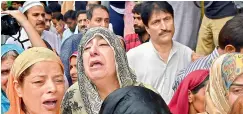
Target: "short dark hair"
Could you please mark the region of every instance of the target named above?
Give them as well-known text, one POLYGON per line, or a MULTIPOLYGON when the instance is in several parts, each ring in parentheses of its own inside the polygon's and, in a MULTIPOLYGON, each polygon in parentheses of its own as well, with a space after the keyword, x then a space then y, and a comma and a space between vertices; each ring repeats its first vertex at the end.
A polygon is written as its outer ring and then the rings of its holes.
POLYGON ((100 8, 106 11, 108 14, 109 16, 109 11, 108 10, 105 6, 97 4, 95 4, 87 11, 86 15, 87 13, 87 19, 90 20, 92 19, 93 15, 93 11, 98 8, 100 8))
POLYGON ((201 83, 190 91, 194 94, 197 94, 200 89, 206 86, 207 83, 205 83, 209 80, 209 76, 207 76, 202 83, 201 83))
POLYGON ((49 9, 46 5, 44 8, 45 9, 45 13, 51 15, 52 15, 52 11, 50 9, 50 7, 49 9))
POLYGON ((226 22, 226 23, 221 30, 219 34, 218 41, 219 47, 222 49, 224 49, 226 45, 232 45, 236 48, 236 52, 239 52, 242 47, 243 49, 243 20, 242 22, 243 18, 243 13, 242 13, 240 14, 239 14, 234 17, 230 20, 226 22))
POLYGON ((12 1, 11 4, 12 6, 13 3, 20 4, 20 1, 12 1))
POLYGON ((58 21, 63 20, 63 15, 59 12, 55 12, 54 14, 53 12, 52 19, 56 19, 58 21))
POLYGON ((48 8, 51 9, 52 12, 61 12, 61 5, 60 4, 56 2, 51 2, 53 3, 48 4, 48 8))
POLYGON ((46 1, 39 1, 44 4, 44 7, 47 6, 46 1))
POLYGON ((153 11, 157 11, 155 10, 166 12, 166 13, 170 13, 172 16, 173 18, 174 16, 174 11, 172 7, 168 2, 164 1, 146 1, 148 2, 143 2, 142 5, 142 9, 143 9, 141 13, 141 17, 143 22, 145 25, 146 26, 148 26, 148 22, 150 19, 153 13, 153 11))
MULTIPOLYGON (((99 5, 101 5, 101 1, 95 1, 98 2, 99 5)), ((86 1, 86 6, 87 6, 89 1, 86 1)))
POLYGON ((11 6, 7 8, 9 9, 7 10, 18 10, 16 9, 11 6))
POLYGON ((143 4, 139 3, 137 4, 136 4, 132 10, 132 13, 135 14, 136 13, 137 14, 141 14, 141 11, 142 5, 143 4))
POLYGON ((78 12, 77 10, 76 19, 77 19, 80 14, 86 14, 86 10, 79 10, 78 12))
POLYGON ((64 15, 64 19, 65 23, 68 19, 76 20, 76 11, 72 10, 68 10, 64 15))

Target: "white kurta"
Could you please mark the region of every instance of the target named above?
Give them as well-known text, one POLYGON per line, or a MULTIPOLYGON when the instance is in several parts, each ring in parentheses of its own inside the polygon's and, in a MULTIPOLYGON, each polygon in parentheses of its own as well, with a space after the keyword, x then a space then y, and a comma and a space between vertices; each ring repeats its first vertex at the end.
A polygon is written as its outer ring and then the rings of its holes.
POLYGON ((140 82, 151 85, 153 87, 158 91, 168 105, 173 95, 173 91, 172 87, 175 79, 176 74, 182 69, 189 65, 191 61, 191 57, 192 51, 190 48, 183 45, 175 41, 173 41, 173 46, 169 55, 167 64, 163 62, 160 56, 157 51, 154 47, 151 41, 150 41, 130 50, 127 54, 129 65, 135 72, 137 76, 137 81, 140 82))

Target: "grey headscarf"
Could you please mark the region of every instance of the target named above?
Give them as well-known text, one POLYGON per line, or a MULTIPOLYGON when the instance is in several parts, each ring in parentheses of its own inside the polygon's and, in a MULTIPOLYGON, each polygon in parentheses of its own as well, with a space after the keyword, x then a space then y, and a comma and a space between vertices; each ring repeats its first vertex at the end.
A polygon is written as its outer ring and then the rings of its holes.
POLYGON ((98 114, 99 111, 102 103, 102 101, 97 90, 96 89, 95 85, 89 80, 84 71, 83 61, 82 57, 84 50, 85 45, 92 39, 97 35, 99 35, 105 39, 114 51, 116 66, 117 77, 121 88, 127 86, 134 85, 136 82, 136 77, 132 70, 129 67, 126 55, 126 53, 120 42, 118 37, 112 32, 106 28, 100 27, 96 27, 88 30, 81 40, 78 50, 78 64, 77 62, 78 68, 78 83, 81 94, 84 104, 86 111, 90 114, 98 114))

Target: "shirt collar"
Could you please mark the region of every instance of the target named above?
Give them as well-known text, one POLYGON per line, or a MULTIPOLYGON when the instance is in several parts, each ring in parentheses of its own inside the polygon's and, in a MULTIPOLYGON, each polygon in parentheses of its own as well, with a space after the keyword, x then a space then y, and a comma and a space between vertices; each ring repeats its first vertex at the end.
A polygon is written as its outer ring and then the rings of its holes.
MULTIPOLYGON (((173 40, 172 41, 172 48, 171 48, 169 56, 167 62, 167 64, 170 60, 175 54, 178 50, 179 48, 178 43, 173 40)), ((153 45, 151 40, 148 41, 150 42, 148 42, 152 48, 152 50, 156 53, 157 57, 158 57, 162 60, 163 60, 160 56, 158 51, 157 51, 153 45)))

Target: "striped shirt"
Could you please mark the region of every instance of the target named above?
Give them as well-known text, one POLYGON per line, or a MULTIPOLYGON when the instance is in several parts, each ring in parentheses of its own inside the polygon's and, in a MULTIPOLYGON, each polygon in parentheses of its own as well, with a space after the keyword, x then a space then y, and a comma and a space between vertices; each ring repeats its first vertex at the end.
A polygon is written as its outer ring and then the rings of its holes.
POLYGON ((175 92, 177 89, 177 88, 182 80, 190 73, 196 70, 203 69, 208 69, 210 68, 213 61, 213 60, 219 56, 219 54, 217 50, 217 48, 215 48, 213 52, 207 56, 200 58, 193 62, 188 65, 189 66, 180 71, 177 75, 174 83, 172 88, 175 92))

